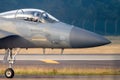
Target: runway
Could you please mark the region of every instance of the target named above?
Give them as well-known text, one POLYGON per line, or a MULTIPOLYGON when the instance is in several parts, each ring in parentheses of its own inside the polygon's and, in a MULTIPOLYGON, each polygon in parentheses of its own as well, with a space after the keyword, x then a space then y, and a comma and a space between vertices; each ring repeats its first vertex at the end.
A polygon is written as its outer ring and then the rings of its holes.
MULTIPOLYGON (((11 80, 119 80, 120 78, 120 76, 118 75, 112 75, 98 76, 100 75, 96 76, 92 75, 93 76, 46 76, 48 77, 42 76, 37 77, 35 76, 27 76, 23 78, 19 77, 16 77, 11 80)), ((0 80, 9 80, 5 78, 1 78, 0 76, 0 80)))
MULTIPOLYGON (((37 69, 41 68, 44 69, 58 69, 56 70, 63 69, 72 69, 76 70, 81 69, 93 69, 91 70, 98 69, 120 69, 120 55, 99 55, 101 54, 93 55, 76 55, 78 54, 74 55, 42 55, 36 54, 26 55, 28 54, 23 55, 19 54, 19 56, 18 54, 16 58, 17 60, 15 62, 14 67, 17 68, 22 68, 24 69, 29 68, 33 68, 33 67, 37 69)), ((112 76, 113 75, 109 76, 79 76, 81 75, 75 76, 45 76, 41 75, 37 76, 38 75, 33 76, 29 75, 17 76, 17 74, 13 80, 19 80, 23 79, 28 80, 69 80, 67 79, 72 80, 90 80, 88 79, 95 80, 99 80, 103 79, 108 80, 119 80, 120 77, 116 75, 112 76)), ((4 66, 8 66, 8 63, 6 63, 4 64, 2 60, 3 60, 3 55, 0 55, 0 65, 4 67, 4 66)), ((5 80, 6 78, 5 79, 4 75, 0 75, 0 80, 5 80)))
MULTIPOLYGON (((45 55, 41 54, 28 54, 30 55, 26 54, 19 54, 16 56, 16 60, 120 60, 120 55, 118 54, 61 54, 63 55, 60 54, 56 55, 58 54, 43 54, 45 55)), ((0 56, 0 60, 3 60, 4 56, 2 53, 0 56)))
MULTIPOLYGON (((89 76, 46 76, 48 77, 42 76, 37 77, 35 76, 27 76, 23 77, 23 78, 18 76, 12 79, 13 80, 119 80, 120 78, 120 76, 118 75, 112 75, 98 76, 100 75, 96 76, 93 75, 89 76)), ((0 76, 0 80, 9 80, 5 78, 1 78, 0 76)))
MULTIPOLYGON (((34 63, 35 66, 42 67, 49 67, 47 66, 51 67, 50 66, 53 68, 57 68, 61 67, 61 68, 72 66, 72 67, 81 68, 79 67, 84 68, 82 67, 87 68, 85 67, 90 68, 94 68, 92 67, 96 68, 115 67, 120 68, 120 55, 103 55, 99 54, 93 55, 94 54, 90 55, 85 55, 87 54, 83 55, 84 54, 80 55, 76 55, 78 54, 72 55, 49 55, 33 54, 28 55, 26 54, 20 54, 16 56, 16 60, 15 63, 16 61, 15 65, 22 66, 20 65, 25 66, 33 66, 34 63)), ((4 61, 3 62, 4 55, 0 55, 0 64, 2 65, 4 61)))
MULTIPOLYGON (((34 54, 28 55, 26 54, 22 55, 24 54, 20 54, 16 56, 16 59, 15 63, 16 61, 15 65, 18 66, 32 66, 45 67, 58 68, 71 67, 71 66, 75 68, 106 68, 110 67, 115 68, 120 68, 120 55, 103 55, 99 54, 93 55, 85 55, 87 54, 83 55, 84 54, 80 55, 75 54, 77 55, 44 55, 34 54)), ((3 63, 3 59, 4 55, 0 55, 0 65, 4 64, 3 63)))
MULTIPOLYGON (((85 60, 61 60, 57 61, 60 63, 58 64, 51 64, 45 63, 41 61, 32 61, 18 60, 14 65, 15 70, 17 68, 22 68, 24 69, 33 67, 37 69, 41 68, 44 69, 67 69, 67 67, 69 71, 69 68, 76 70, 81 69, 93 69, 91 70, 98 69, 108 69, 110 68, 114 70, 115 69, 116 69, 120 68, 120 60, 118 61, 114 60, 116 61, 110 60, 101 60, 103 61, 99 60, 95 61, 94 59, 94 61, 90 60, 91 61, 85 60)), ((86 75, 82 76, 84 75, 80 76, 82 75, 69 76, 65 75, 59 76, 54 76, 38 75, 15 75, 15 77, 11 80, 23 80, 21 79, 28 80, 119 80, 120 78, 120 76, 118 75, 101 75, 103 76, 97 75, 92 75, 84 76, 86 75)), ((7 79, 6 79, 4 75, 0 75, 0 80, 9 80, 7 79)), ((0 63, 1 66, 4 65, 8 66, 8 64, 3 64, 1 60, 0 63)))
MULTIPOLYGON (((85 60, 80 61, 82 60, 59 60, 55 61, 59 63, 55 64, 57 63, 48 63, 41 61, 29 61, 31 60, 27 61, 23 60, 19 60, 15 62, 14 66, 17 67, 15 66, 19 67, 17 66, 22 67, 34 67, 45 68, 49 68, 53 69, 56 68, 54 69, 65 68, 75 68, 73 69, 77 68, 75 69, 79 68, 83 69, 81 68, 89 68, 87 69, 91 68, 93 69, 96 68, 115 68, 113 69, 118 68, 120 68, 120 60, 115 61, 111 60, 107 60, 99 61, 100 60, 95 61, 89 60, 91 61, 85 60)), ((7 65, 5 66, 9 65, 7 63, 5 64, 1 61, 0 60, 0 65, 7 65)))

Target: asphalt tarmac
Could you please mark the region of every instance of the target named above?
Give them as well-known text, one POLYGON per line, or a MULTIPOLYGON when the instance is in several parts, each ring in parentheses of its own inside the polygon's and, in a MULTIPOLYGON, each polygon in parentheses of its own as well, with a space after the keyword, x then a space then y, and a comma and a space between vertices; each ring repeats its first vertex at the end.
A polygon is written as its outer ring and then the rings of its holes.
MULTIPOLYGON (((22 66, 20 67, 29 66, 41 67, 45 68, 49 67, 50 68, 63 68, 67 67, 80 68, 120 68, 120 61, 119 59, 120 55, 41 55, 35 54, 37 55, 17 55, 16 60, 14 66, 22 66)), ((3 59, 3 55, 0 55, 0 65, 8 65, 8 63, 4 63, 3 59)))
MULTIPOLYGON (((65 68, 69 67, 74 68, 93 68, 91 69, 98 68, 111 68, 115 69, 120 68, 120 64, 119 55, 89 55, 84 55, 82 59, 81 60, 82 55, 73 55, 73 58, 72 55, 62 55, 62 58, 61 55, 41 55, 35 54, 37 55, 19 55, 18 58, 17 56, 18 60, 16 60, 14 66, 25 67, 32 67, 32 66, 44 68, 65 68), (29 59, 25 60, 24 59, 26 58, 25 57, 29 59), (22 58, 21 60, 18 59, 22 58), (98 57, 96 58, 95 56, 96 56, 98 57), (86 57, 88 56, 88 58, 86 57), (57 58, 58 56, 58 60, 57 58), (52 59, 53 57, 53 61, 52 59), (70 59, 71 57, 71 61, 70 59), (118 58, 115 58, 116 57, 118 58), (43 59, 40 59, 41 58, 43 59)), ((120 78, 120 76, 115 75, 107 76, 93 76, 95 75, 91 76, 35 76, 26 75, 22 76, 15 76, 15 78, 11 80, 23 80, 21 79, 26 80, 119 80, 120 78)), ((3 55, 0 55, 0 65, 3 65, 8 66, 8 64, 3 62, 2 59, 3 59, 3 55)), ((0 80, 8 80, 3 76, 5 75, 0 75, 0 80)))
MULTIPOLYGON (((115 61, 111 60, 101 60, 103 61, 97 60, 96 61, 92 60, 94 61, 90 60, 91 61, 85 60, 80 61, 82 60, 58 60, 54 62, 55 61, 47 61, 49 62, 45 61, 32 61, 28 60, 30 61, 20 60, 18 61, 16 61, 14 65, 15 66, 27 67, 28 65, 28 67, 31 66, 31 67, 34 66, 32 67, 36 66, 34 67, 49 68, 62 68, 69 67, 73 68, 71 67, 76 68, 120 68, 120 60, 113 60, 115 61)), ((0 61, 0 65, 7 65, 9 64, 2 62, 4 61, 0 61)))
POLYGON ((40 77, 32 76, 23 76, 25 77, 16 76, 12 79, 8 79, 4 77, 1 77, 0 75, 0 80, 120 80, 120 76, 118 75, 110 75, 98 76, 100 75, 96 76, 92 75, 93 76, 38 76, 40 77))

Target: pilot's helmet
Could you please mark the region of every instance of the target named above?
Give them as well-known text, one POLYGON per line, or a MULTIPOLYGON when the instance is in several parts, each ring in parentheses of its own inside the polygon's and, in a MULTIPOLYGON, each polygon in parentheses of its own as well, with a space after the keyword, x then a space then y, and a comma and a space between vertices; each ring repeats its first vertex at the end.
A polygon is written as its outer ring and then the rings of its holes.
POLYGON ((42 13, 42 17, 44 18, 48 18, 48 17, 47 13, 43 12, 45 13, 42 13))
POLYGON ((37 12, 33 12, 35 13, 33 14, 35 17, 39 17, 41 15, 37 12))
POLYGON ((32 17, 31 21, 37 22, 39 18, 40 14, 41 13, 35 12, 33 14, 33 19, 32 17))

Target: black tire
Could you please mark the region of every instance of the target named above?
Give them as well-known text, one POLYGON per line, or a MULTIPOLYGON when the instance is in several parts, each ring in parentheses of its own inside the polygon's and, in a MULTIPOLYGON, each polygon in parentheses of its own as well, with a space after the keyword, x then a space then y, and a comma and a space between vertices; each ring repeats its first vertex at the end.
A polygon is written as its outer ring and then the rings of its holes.
POLYGON ((5 77, 8 78, 13 78, 14 76, 14 70, 11 68, 7 68, 9 69, 6 69, 5 73, 5 77))

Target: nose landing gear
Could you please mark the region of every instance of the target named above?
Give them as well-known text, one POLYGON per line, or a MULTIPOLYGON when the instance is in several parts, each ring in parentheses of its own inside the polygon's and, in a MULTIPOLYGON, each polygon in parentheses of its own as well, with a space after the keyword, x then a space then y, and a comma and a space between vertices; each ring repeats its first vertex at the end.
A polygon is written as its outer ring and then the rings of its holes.
POLYGON ((6 49, 6 53, 4 57, 4 61, 6 62, 6 60, 9 64, 9 68, 5 70, 5 74, 4 72, 6 78, 13 78, 14 76, 14 71, 12 67, 15 61, 15 58, 18 53, 18 50, 14 55, 13 57, 12 54, 12 49, 8 49, 10 48, 6 49))

